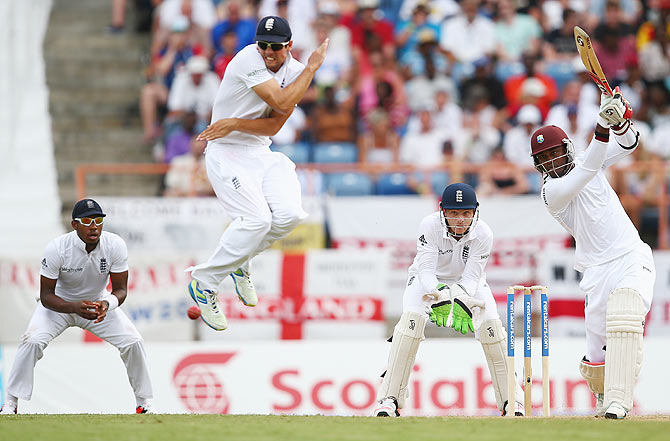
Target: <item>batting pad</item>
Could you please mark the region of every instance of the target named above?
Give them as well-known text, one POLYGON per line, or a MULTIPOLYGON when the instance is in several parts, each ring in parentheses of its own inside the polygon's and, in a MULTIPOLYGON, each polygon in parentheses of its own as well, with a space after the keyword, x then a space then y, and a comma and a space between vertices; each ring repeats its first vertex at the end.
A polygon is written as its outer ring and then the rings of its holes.
POLYGON ((396 397, 398 402, 398 408, 403 408, 405 400, 408 394, 407 386, 409 377, 413 366, 420 342, 424 339, 424 330, 427 320, 427 315, 413 312, 404 312, 394 329, 389 357, 387 370, 384 376, 383 382, 377 394, 377 399, 380 400, 390 396, 396 397))
POLYGON ((582 376, 586 381, 593 394, 604 394, 605 363, 591 363, 586 360, 586 358, 580 359, 579 370, 582 376))
MULTIPOLYGON (((492 319, 483 322, 479 332, 479 339, 483 349, 488 366, 497 405, 499 410, 503 413, 505 401, 508 401, 507 380, 507 369, 506 344, 507 334, 503 327, 500 319, 492 319)), ((517 382, 515 401, 523 405, 524 401, 522 391, 517 382)), ((512 404, 509 408, 513 413, 515 408, 512 404)))
POLYGON ((608 298, 606 317, 606 346, 604 392, 604 406, 605 410, 613 402, 618 402, 629 412, 633 406, 633 388, 641 367, 645 310, 641 296, 636 290, 628 288, 620 288, 613 291, 608 298))

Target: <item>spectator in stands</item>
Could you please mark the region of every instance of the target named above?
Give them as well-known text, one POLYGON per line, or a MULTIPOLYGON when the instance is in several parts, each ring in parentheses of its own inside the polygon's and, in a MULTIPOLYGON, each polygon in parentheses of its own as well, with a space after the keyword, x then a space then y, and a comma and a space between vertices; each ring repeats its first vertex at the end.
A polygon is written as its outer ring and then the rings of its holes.
POLYGON ((198 119, 198 123, 203 129, 207 125, 211 118, 211 114, 214 98, 218 90, 220 81, 217 75, 209 70, 209 64, 207 60, 204 56, 193 56, 188 61, 185 68, 178 73, 176 77, 168 98, 168 109, 167 122, 177 120, 183 113, 192 109, 196 112, 198 119))
POLYGON ((615 14, 618 21, 629 26, 629 27, 637 23, 641 15, 642 11, 638 1, 634 0, 590 0, 589 3, 590 6, 589 11, 592 23, 605 22, 615 14))
POLYGON ((171 27, 173 22, 181 16, 186 17, 192 30, 194 43, 202 47, 206 54, 211 54, 211 39, 210 32, 216 21, 216 12, 212 0, 163 0, 158 9, 159 27, 154 36, 154 40, 151 46, 155 49, 162 47, 168 40, 168 31, 171 27))
POLYGON ((359 161, 362 163, 397 163, 399 158, 399 137, 393 129, 391 125, 390 118, 387 112, 381 109, 375 109, 367 115, 367 125, 369 129, 364 131, 359 137, 358 143, 359 149, 359 161))
MULTIPOLYGON (((479 184, 477 187, 477 193, 483 196, 496 195, 515 195, 528 193, 529 188, 529 184, 527 176, 519 166, 507 158, 503 151, 503 147, 497 147, 492 153, 489 161, 484 164, 479 175, 479 184)), ((528 136, 527 142, 529 142, 530 136, 528 136)))
POLYGON ((428 21, 435 23, 441 23, 445 20, 457 15, 461 12, 458 2, 454 0, 402 0, 402 4, 400 8, 399 15, 399 20, 409 21, 417 5, 424 4, 428 7, 428 21))
POLYGON ((585 110, 580 109, 580 95, 582 88, 581 82, 573 81, 566 84, 561 94, 561 100, 553 106, 547 116, 545 123, 547 125, 555 125, 564 129, 569 138, 575 141, 582 141, 576 145, 587 145, 593 133, 593 117, 584 117, 583 112, 586 112, 596 106, 587 106, 585 110))
POLYGON ((491 104, 486 90, 482 87, 473 88, 468 97, 468 101, 464 101, 463 128, 455 134, 453 141, 454 145, 454 155, 458 160, 474 163, 482 163, 487 161, 491 153, 500 142, 500 133, 495 126, 496 110, 491 104))
POLYGON ((126 8, 127 0, 111 0, 111 24, 107 27, 108 32, 116 34, 124 31, 125 27, 125 20, 126 8))
POLYGON ((300 106, 296 106, 291 114, 284 124, 274 136, 271 136, 272 143, 279 146, 283 145, 292 144, 302 141, 303 133, 307 126, 306 117, 305 113, 300 106))
POLYGON ((379 0, 357 0, 357 9, 356 14, 347 13, 341 16, 340 23, 349 28, 351 32, 352 44, 356 58, 365 64, 369 55, 374 51, 381 50, 383 57, 388 60, 394 59, 395 55, 395 41, 394 37, 393 24, 383 19, 377 17, 376 11, 379 6, 379 0))
POLYGON ((431 79, 437 76, 444 76, 448 70, 448 62, 445 56, 440 53, 438 46, 438 36, 435 30, 430 28, 425 28, 420 31, 416 37, 416 43, 413 47, 406 50, 400 59, 401 71, 406 79, 418 76, 424 76, 431 79))
POLYGON ((524 52, 538 52, 540 48, 540 39, 542 35, 542 29, 534 18, 530 15, 517 13, 514 5, 511 0, 498 0, 498 6, 495 33, 497 49, 496 50, 500 62, 514 62, 520 60, 521 56, 524 52))
POLYGON ((203 153, 207 144, 205 141, 198 141, 193 136, 190 141, 190 151, 184 154, 174 157, 170 163, 170 166, 165 178, 166 189, 163 196, 175 197, 212 196, 214 192, 207 178, 205 162, 203 153))
POLYGON ((528 147, 532 133, 538 128, 542 121, 542 117, 538 108, 530 103, 522 106, 518 113, 516 119, 517 124, 506 132, 503 143, 503 148, 505 159, 512 163, 522 167, 527 167, 532 169, 534 165, 529 153, 528 147))
POLYGON ((489 57, 483 57, 472 62, 475 69, 473 76, 463 81, 460 86, 460 96, 462 102, 467 102, 471 100, 470 95, 472 90, 480 90, 482 87, 486 92, 489 100, 494 107, 499 110, 503 109, 507 104, 503 88, 503 84, 496 78, 493 72, 494 65, 489 57))
POLYGON ((445 77, 445 81, 434 82, 427 90, 425 94, 430 93, 426 98, 423 93, 408 90, 408 96, 414 97, 411 101, 413 113, 408 120, 407 129, 407 133, 416 132, 420 131, 421 125, 419 114, 417 112, 423 108, 428 107, 434 107, 434 113, 433 120, 435 126, 441 128, 445 133, 450 134, 454 133, 462 127, 462 123, 463 113, 461 108, 452 97, 455 95, 455 88, 451 80, 445 77))
POLYGON ((166 134, 165 149, 161 157, 157 158, 161 162, 170 163, 174 157, 188 153, 190 150, 191 138, 197 133, 196 128, 197 116, 194 111, 189 111, 182 114, 179 119, 180 124, 174 127, 172 131, 166 134))
POLYGON ((400 146, 400 160, 402 163, 411 164, 418 167, 436 167, 442 164, 445 158, 444 147, 448 135, 445 133, 433 123, 433 117, 434 107, 427 105, 418 112, 418 116, 421 124, 420 130, 405 135, 401 141, 400 146))
POLYGON ((238 40, 236 32, 231 29, 229 29, 223 33, 220 39, 219 44, 220 52, 218 49, 213 61, 214 72, 222 79, 228 64, 237 52, 238 40))
POLYGON ((608 0, 607 7, 606 20, 595 29, 593 41, 593 45, 604 73, 610 83, 616 85, 627 81, 628 77, 627 67, 632 64, 637 65, 637 51, 635 45, 635 38, 632 33, 632 28, 624 22, 617 1, 608 0))
POLYGON ((365 119, 370 112, 376 108, 380 108, 388 112, 390 116, 393 128, 398 128, 402 126, 406 123, 408 108, 402 80, 394 69, 390 69, 381 52, 375 52, 370 55, 370 64, 372 69, 370 73, 357 78, 358 82, 359 106, 361 114, 365 119))
POLYGON ((462 13, 445 21, 441 28, 440 47, 451 62, 464 63, 468 64, 483 57, 492 55, 496 48, 495 27, 492 21, 478 13, 479 0, 462 0, 461 5, 462 13))
POLYGON ((666 78, 670 77, 670 40, 667 30, 668 25, 667 20, 663 19, 657 24, 656 24, 650 39, 639 51, 640 69, 643 78, 647 83, 658 82, 663 82, 666 78))
POLYGON ((159 107, 167 104, 169 90, 177 70, 184 65, 189 58, 198 50, 189 43, 189 22, 185 17, 179 16, 173 21, 170 35, 166 44, 153 58, 152 63, 148 70, 147 74, 150 78, 149 82, 142 87, 140 98, 140 111, 144 135, 143 140, 145 144, 150 144, 157 139, 160 134, 159 122, 157 116, 159 107))
POLYGON ((552 31, 545 35, 543 47, 543 56, 546 61, 557 62, 563 62, 568 63, 572 61, 575 56, 574 26, 580 25, 580 15, 574 10, 566 7, 563 11, 563 23, 561 27, 552 31))
POLYGON ((337 90, 335 86, 329 86, 324 88, 323 93, 323 97, 317 104, 311 116, 310 126, 314 137, 317 142, 354 142, 356 138, 355 135, 355 126, 356 122, 352 107, 351 98, 341 101, 337 99, 337 90))
POLYGON ((552 77, 539 72, 538 67, 540 61, 536 53, 529 52, 523 55, 522 59, 525 69, 525 73, 520 75, 513 76, 507 79, 504 84, 505 95, 508 103, 507 110, 510 117, 514 117, 522 105, 530 103, 536 105, 540 110, 544 118, 545 118, 551 106, 558 96, 558 90, 552 77))
POLYGON ((222 53, 231 53, 230 49, 225 47, 223 37, 231 31, 235 36, 236 45, 233 49, 233 54, 240 50, 246 46, 253 43, 253 39, 255 34, 256 20, 250 17, 243 17, 241 13, 239 0, 228 0, 225 5, 226 14, 226 18, 215 25, 212 30, 211 36, 216 56, 222 53))
POLYGON ((439 40, 440 26, 428 21, 429 7, 427 2, 419 2, 415 7, 410 20, 403 21, 398 26, 396 32, 396 43, 398 50, 398 58, 402 59, 409 51, 415 51, 421 42, 420 36, 422 32, 427 31, 432 35, 436 44, 439 40))

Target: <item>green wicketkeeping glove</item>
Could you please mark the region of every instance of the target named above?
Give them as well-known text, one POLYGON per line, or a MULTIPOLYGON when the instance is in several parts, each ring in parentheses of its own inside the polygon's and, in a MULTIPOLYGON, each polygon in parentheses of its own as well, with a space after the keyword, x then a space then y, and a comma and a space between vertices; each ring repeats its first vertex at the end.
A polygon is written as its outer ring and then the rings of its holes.
POLYGON ((458 284, 453 284, 450 289, 450 296, 453 303, 452 320, 449 324, 457 331, 467 335, 468 330, 474 332, 473 315, 473 308, 475 307, 484 308, 485 302, 468 295, 464 288, 458 284))
MULTIPOLYGON (((444 300, 431 305, 431 311, 429 315, 430 321, 434 323, 439 327, 448 327, 447 324, 452 305, 450 300, 444 300)), ((447 285, 439 282, 435 289, 435 294, 441 294, 438 292, 447 288, 447 285)))

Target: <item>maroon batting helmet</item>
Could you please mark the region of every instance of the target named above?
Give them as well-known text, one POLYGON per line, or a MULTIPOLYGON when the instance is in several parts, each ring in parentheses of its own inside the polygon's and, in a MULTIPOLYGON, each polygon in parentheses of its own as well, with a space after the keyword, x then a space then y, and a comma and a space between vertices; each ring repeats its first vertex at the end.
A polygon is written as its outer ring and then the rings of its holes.
POLYGON ((554 125, 550 125, 541 127, 534 132, 531 138, 531 153, 536 167, 542 174, 554 171, 559 177, 570 171, 574 165, 574 146, 566 133, 560 128, 554 125), (564 146, 567 159, 566 163, 560 166, 554 167, 554 162, 551 160, 552 169, 548 169, 546 163, 540 164, 535 155, 559 146, 564 146), (561 172, 557 171, 561 168, 561 172))

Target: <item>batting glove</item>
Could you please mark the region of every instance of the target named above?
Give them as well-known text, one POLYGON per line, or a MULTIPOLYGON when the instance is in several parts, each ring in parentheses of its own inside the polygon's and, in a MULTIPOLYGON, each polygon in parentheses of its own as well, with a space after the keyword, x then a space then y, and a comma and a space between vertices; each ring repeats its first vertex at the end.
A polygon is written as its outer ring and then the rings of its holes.
POLYGON ((610 97, 604 94, 601 97, 601 104, 599 113, 598 124, 607 128, 614 126, 619 126, 633 117, 633 111, 630 105, 621 93, 621 92, 618 86, 614 91, 614 96, 610 97))

